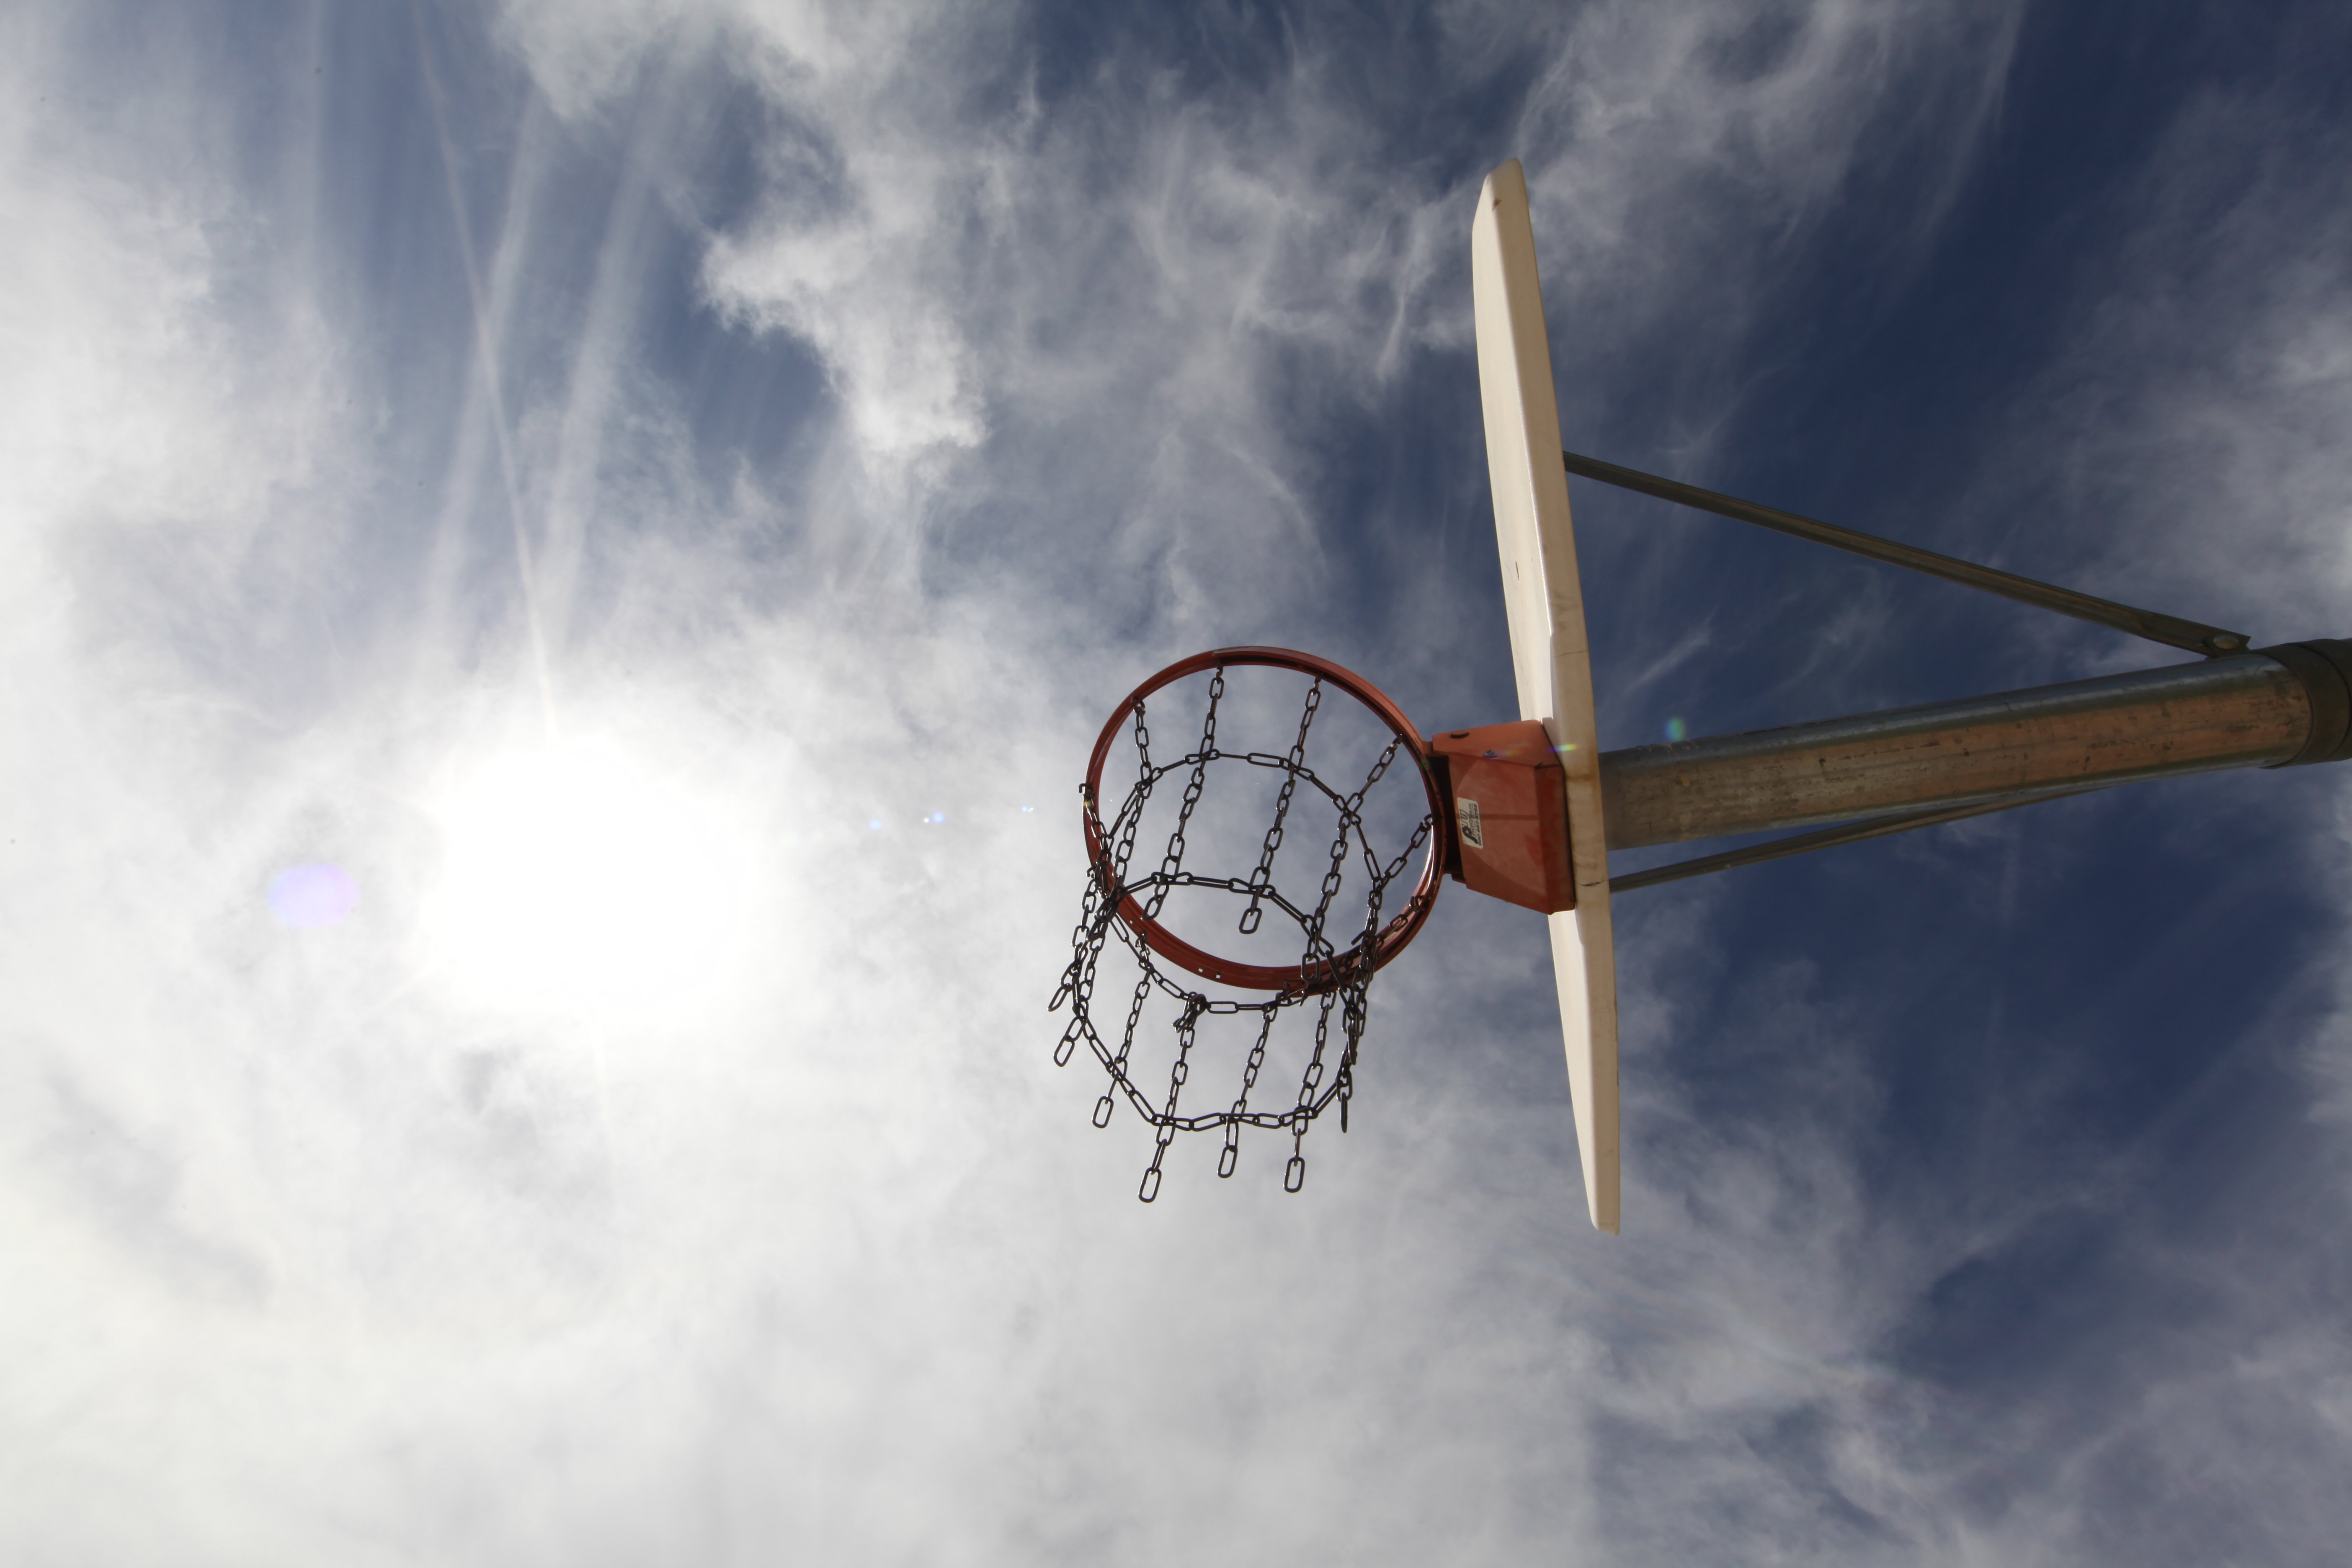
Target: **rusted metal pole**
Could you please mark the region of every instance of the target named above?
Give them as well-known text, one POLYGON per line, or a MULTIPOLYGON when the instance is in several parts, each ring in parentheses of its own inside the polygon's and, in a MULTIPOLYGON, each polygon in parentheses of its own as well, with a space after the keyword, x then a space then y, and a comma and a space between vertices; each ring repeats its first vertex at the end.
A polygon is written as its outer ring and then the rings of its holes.
POLYGON ((1807 724, 1605 752, 1601 760, 1608 846, 1630 848, 1968 804, 2067 793, 2121 782, 2240 767, 2338 759, 2352 746, 2352 642, 2301 644, 2187 665, 1807 724))

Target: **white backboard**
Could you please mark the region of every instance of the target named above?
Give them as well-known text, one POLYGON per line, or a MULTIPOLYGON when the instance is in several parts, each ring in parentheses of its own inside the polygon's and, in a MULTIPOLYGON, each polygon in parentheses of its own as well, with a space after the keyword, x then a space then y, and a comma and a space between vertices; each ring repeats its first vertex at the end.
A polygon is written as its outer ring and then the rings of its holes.
POLYGON ((1524 174, 1516 159, 1493 171, 1483 187, 1472 233, 1474 300, 1482 401, 1505 598, 1522 718, 1544 721, 1565 769, 1576 909, 1549 917, 1570 1084, 1590 1215, 1597 1229, 1612 1234, 1619 1229, 1619 1100, 1616 996, 1594 700, 1556 399, 1524 174))

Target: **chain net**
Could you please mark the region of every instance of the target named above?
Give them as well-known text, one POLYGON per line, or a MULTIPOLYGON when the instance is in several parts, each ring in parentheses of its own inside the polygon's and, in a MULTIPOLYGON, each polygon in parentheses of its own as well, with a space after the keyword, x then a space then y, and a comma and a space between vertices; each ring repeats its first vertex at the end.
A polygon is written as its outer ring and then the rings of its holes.
POLYGON ((1312 679, 1287 752, 1225 750, 1219 745, 1220 710, 1227 697, 1226 666, 1210 671, 1206 713, 1195 745, 1173 760, 1155 758, 1144 700, 1133 702, 1130 725, 1136 779, 1107 822, 1091 796, 1081 803, 1100 826, 1069 964, 1048 1010, 1072 1013, 1054 1056, 1066 1066, 1082 1042, 1108 1074, 1109 1084, 1094 1107, 1093 1124, 1107 1128, 1122 1099, 1153 1128, 1155 1142, 1138 1194, 1146 1204, 1157 1197, 1167 1152, 1178 1132, 1223 1131, 1218 1176, 1234 1175, 1244 1127, 1290 1135, 1283 1187, 1295 1194, 1305 1180, 1304 1137, 1311 1122, 1336 1105, 1344 1132, 1386 910, 1395 910, 1391 925, 1404 923, 1415 884, 1394 887, 1435 831, 1411 756, 1400 772, 1421 814, 1394 856, 1381 854, 1367 819, 1366 800, 1389 774, 1406 742, 1391 735, 1360 787, 1344 795, 1308 765, 1309 740, 1327 692, 1323 679, 1312 679), (1171 964, 1149 942, 1140 924, 1159 921, 1171 892, 1225 894, 1241 904, 1237 932, 1278 943, 1281 923, 1261 934, 1269 910, 1296 926, 1297 978, 1270 995, 1213 995, 1192 971, 1171 964), (1267 770, 1256 778, 1276 780, 1270 824, 1255 842, 1255 864, 1224 876, 1187 865, 1188 837, 1199 834, 1198 805, 1221 770, 1267 770), (1328 844, 1319 844, 1319 885, 1312 901, 1296 900, 1276 886, 1273 870, 1287 833, 1318 800, 1335 826, 1328 844), (1222 1029, 1240 1071, 1231 1102, 1202 1110, 1192 1079, 1210 1030, 1222 1029), (1097 979, 1107 951, 1129 953, 1138 973, 1104 1028, 1096 1024, 1097 979), (1181 780, 1181 798, 1156 858, 1138 842, 1155 788, 1181 780), (1152 1016, 1167 1031, 1162 1051, 1139 1051, 1152 1016), (1286 1018, 1307 1025, 1289 1049, 1276 1049, 1286 1018))

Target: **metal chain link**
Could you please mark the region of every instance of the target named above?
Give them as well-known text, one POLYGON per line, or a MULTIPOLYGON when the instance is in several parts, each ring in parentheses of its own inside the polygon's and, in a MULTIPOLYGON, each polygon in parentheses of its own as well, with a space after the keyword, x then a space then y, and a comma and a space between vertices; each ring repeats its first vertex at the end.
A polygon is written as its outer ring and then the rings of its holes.
MULTIPOLYGON (((1289 1131, 1293 1146, 1283 1174, 1286 1192, 1299 1192, 1304 1179, 1303 1137, 1312 1121, 1337 1102, 1344 1132, 1368 1006, 1368 993, 1388 889, 1432 837, 1436 819, 1423 814, 1402 853, 1383 864, 1370 845, 1362 816, 1363 802, 1390 769, 1405 742, 1392 739, 1359 790, 1342 796, 1305 763, 1307 733, 1322 700, 1323 682, 1317 678, 1307 694, 1294 744, 1286 754, 1221 752, 1216 745, 1218 710, 1225 690, 1223 666, 1213 669, 1200 743, 1192 753, 1164 765, 1152 763, 1143 702, 1132 710, 1139 775, 1098 843, 1072 942, 1074 953, 1048 1010, 1070 1005, 1073 1016, 1055 1048, 1055 1065, 1066 1065, 1083 1040, 1110 1079, 1094 1110, 1094 1125, 1107 1127, 1122 1098, 1154 1129, 1154 1149, 1138 1194, 1147 1204, 1158 1194, 1167 1149, 1178 1131, 1224 1131, 1217 1174, 1229 1178, 1236 1165, 1242 1127, 1289 1131), (1331 984, 1281 992, 1262 1002, 1211 997, 1161 968, 1147 943, 1119 913, 1121 902, 1135 897, 1148 918, 1155 918, 1170 890, 1181 887, 1224 890, 1247 900, 1241 930, 1253 932, 1268 904, 1297 922, 1306 941, 1302 966, 1328 973, 1331 984), (1202 876, 1183 868, 1185 837, 1213 762, 1270 768, 1285 777, 1257 867, 1246 878, 1202 876), (1237 1096, 1224 1110, 1183 1114, 1179 1110, 1202 1018, 1256 1013, 1259 1016, 1237 1096), (1272 868, 1298 787, 1303 783, 1337 809, 1339 826, 1314 907, 1302 910, 1273 886, 1272 868), (1317 1003, 1313 1047, 1294 1102, 1278 1110, 1251 1109, 1277 1017, 1311 998, 1317 1003), (1128 1068, 1148 999, 1157 992, 1177 1004, 1175 1056, 1164 1100, 1155 1106, 1132 1079, 1128 1068), (1097 1031, 1091 1016, 1097 961, 1113 934, 1141 968, 1116 1047, 1097 1031), (1157 871, 1130 880, 1128 876, 1145 803, 1161 779, 1187 772, 1177 819, 1157 871), (1356 942, 1341 953, 1328 932, 1354 848, 1370 883, 1364 923, 1356 942), (1335 1058, 1332 1034, 1335 1012, 1339 1028, 1335 1058)), ((1099 822, 1100 803, 1081 791, 1083 806, 1099 822)), ((1411 919, 1417 899, 1389 925, 1411 919)))
POLYGON ((1202 795, 1209 764, 1219 758, 1215 746, 1217 710, 1224 690, 1223 669, 1220 666, 1213 673, 1210 688, 1210 697, 1200 746, 1189 760, 1192 767, 1183 793, 1178 818, 1168 843, 1157 884, 1143 911, 1148 919, 1157 919, 1166 896, 1179 872, 1186 844, 1186 830, 1202 795))
POLYGON ((1238 930, 1244 934, 1255 933, 1262 921, 1263 892, 1270 887, 1271 865, 1284 837, 1286 821, 1303 766, 1308 731, 1320 703, 1323 686, 1319 677, 1310 686, 1293 747, 1283 765, 1285 776, 1278 796, 1275 816, 1265 841, 1259 863, 1249 880, 1252 896, 1239 921, 1238 930))

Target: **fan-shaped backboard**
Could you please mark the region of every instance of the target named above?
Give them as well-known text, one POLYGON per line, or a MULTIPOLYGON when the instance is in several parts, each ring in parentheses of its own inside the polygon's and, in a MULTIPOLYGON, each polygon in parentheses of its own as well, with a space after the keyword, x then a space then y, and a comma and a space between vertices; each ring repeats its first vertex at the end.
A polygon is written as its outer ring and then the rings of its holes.
POLYGON ((1619 1104, 1616 999, 1595 706, 1548 339, 1523 171, 1516 159, 1492 172, 1482 190, 1472 234, 1474 300, 1481 392, 1505 598, 1522 718, 1544 721, 1563 763, 1569 808, 1570 868, 1578 896, 1575 910, 1548 916, 1576 1127, 1591 1223, 1606 1233, 1619 1229, 1619 1104))

